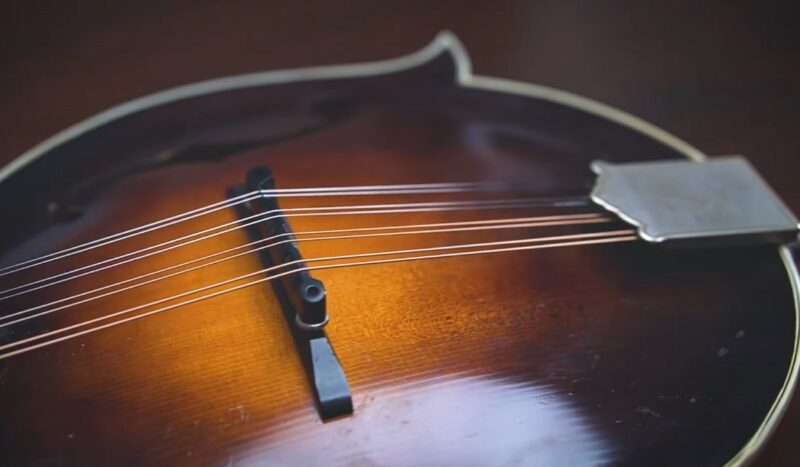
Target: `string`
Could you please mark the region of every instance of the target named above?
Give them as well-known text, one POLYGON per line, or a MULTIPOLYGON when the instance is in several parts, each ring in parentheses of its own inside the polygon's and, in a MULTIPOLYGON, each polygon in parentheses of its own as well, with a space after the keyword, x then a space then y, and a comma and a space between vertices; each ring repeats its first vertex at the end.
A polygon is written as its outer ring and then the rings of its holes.
MULTIPOLYGON (((351 192, 359 192, 363 190, 379 191, 385 188, 392 188, 399 190, 406 188, 412 189, 439 188, 443 189, 469 185, 471 183, 448 183, 443 184, 390 185, 376 186, 352 187, 310 188, 303 189, 269 190, 257 190, 179 214, 147 224, 68 248, 6 267, 0 268, 0 277, 26 268, 18 268, 21 266, 80 248, 101 246, 155 230, 246 202, 256 199, 264 195, 276 195, 286 192, 292 196, 304 196, 303 192, 309 192, 308 196, 317 196, 313 193, 321 192, 330 196, 338 196, 334 191, 351 192), (95 244, 112 239, 117 239, 99 245, 95 244), (123 236, 126 238, 117 238, 123 236)), ((44 261, 28 267, 39 265, 49 261, 44 261)), ((71 255, 63 255, 52 260, 58 259, 71 255)), ((85 248, 84 251, 92 248, 85 248)))
POLYGON ((52 261, 83 252, 88 250, 119 241, 138 235, 149 232, 222 209, 226 209, 261 197, 257 191, 253 192, 208 205, 163 219, 87 242, 11 265, 0 268, 0 277, 43 264, 52 261), (106 241, 103 245, 96 245, 106 241), (51 258, 59 254, 58 258, 51 258), (80 251, 69 253, 79 249, 80 251), (123 236, 126 238, 117 238, 123 236))
MULTIPOLYGON (((537 222, 536 226, 608 222, 612 219, 596 214, 577 214, 575 215, 547 216, 520 218, 510 218, 474 221, 466 221, 442 223, 402 225, 373 227, 296 232, 292 233, 297 236, 321 234, 392 230, 404 228, 421 228, 455 226, 482 225, 490 225, 505 222, 537 222)), ((165 272, 238 250, 250 247, 292 234, 284 233, 251 242, 163 268, 77 294, 0 317, 0 321, 22 314, 110 288, 165 272)), ((157 279, 167 279, 176 275, 195 270, 259 251, 277 245, 277 242, 268 245, 248 250, 244 252, 162 277, 157 279)), ((296 241, 316 240, 299 238, 296 241)), ((401 232, 400 234, 420 233, 418 232, 401 232)), ((149 281, 140 285, 143 285, 154 281, 149 281)))
POLYGON ((9 326, 116 294, 161 281, 239 257, 283 244, 294 242, 322 241, 374 237, 443 233, 461 232, 496 229, 522 228, 611 222, 611 219, 591 214, 584 215, 531 217, 527 218, 458 222, 434 224, 422 224, 406 226, 390 226, 352 229, 322 230, 294 233, 294 235, 303 235, 396 229, 401 228, 420 228, 426 226, 453 226, 458 225, 462 227, 390 232, 331 236, 325 237, 291 238, 268 244, 197 266, 95 296, 8 322, 2 323, 2 321, 56 304, 127 283, 219 255, 283 237, 292 237, 289 233, 280 234, 182 263, 107 285, 13 313, 0 317, 0 328, 9 326), (500 225, 499 221, 514 222, 500 225), (546 220, 559 218, 563 220, 546 220))
POLYGON ((550 205, 551 200, 544 201, 540 198, 523 198, 519 199, 410 203, 309 207, 272 210, 252 215, 157 244, 43 278, 9 288, 0 292, 0 301, 2 301, 74 279, 166 252, 277 218, 286 217, 387 214, 441 211, 453 211, 476 208, 487 209, 513 209, 539 206, 546 202, 550 205), (358 211, 335 212, 336 209, 358 209, 358 211), (144 253, 137 257, 129 258, 140 253, 144 253), (65 276, 71 276, 63 279, 55 280, 65 276), (119 260, 123 260, 116 263, 108 264, 119 260), (322 211, 312 213, 307 211, 322 211), (47 284, 35 286, 47 282, 47 284))
POLYGON ((1 354, 1 360, 70 339, 191 304, 295 273, 307 271, 432 259, 559 247, 618 242, 637 240, 633 230, 621 230, 617 231, 586 234, 566 235, 558 237, 544 237, 514 240, 412 249, 333 256, 288 262, 172 296, 61 328, 0 346, 2 351, 102 321, 138 311, 144 308, 150 307, 239 281, 258 274, 266 274, 272 270, 297 264, 391 255, 492 246, 520 244, 604 235, 606 238, 593 238, 586 240, 490 249, 397 258, 392 258, 314 266, 303 266, 198 297, 81 331, 1 354))
MULTIPOLYGON (((402 194, 446 193, 466 192, 473 187, 487 189, 491 187, 502 187, 503 183, 475 182, 464 182, 462 183, 444 183, 364 186, 258 190, 156 221, 45 255, 0 268, 1 277, 113 243, 127 239, 173 225, 256 199, 262 196, 303 197, 328 196, 350 196, 402 194)), ((575 199, 578 204, 584 199, 575 199)))

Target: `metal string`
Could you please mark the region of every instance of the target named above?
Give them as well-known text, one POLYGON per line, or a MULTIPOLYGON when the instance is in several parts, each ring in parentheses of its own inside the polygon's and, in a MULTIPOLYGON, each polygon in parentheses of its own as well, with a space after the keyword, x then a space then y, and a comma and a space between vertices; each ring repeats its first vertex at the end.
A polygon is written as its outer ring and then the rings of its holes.
POLYGON ((300 197, 405 194, 444 193, 478 191, 475 187, 486 190, 492 187, 502 187, 504 183, 476 182, 465 182, 461 183, 443 183, 363 186, 284 189, 257 190, 189 211, 110 235, 38 257, 0 268, 0 277, 37 266, 156 230, 234 206, 264 196, 300 197))
POLYGON ((347 233, 365 231, 407 229, 417 229, 434 226, 451 227, 428 230, 418 230, 302 238, 291 238, 264 245, 210 262, 108 292, 75 302, 4 323, 3 321, 53 305, 148 277, 153 275, 237 250, 268 242, 283 237, 292 237, 289 233, 277 235, 225 250, 110 284, 16 312, 0 317, 0 328, 9 326, 116 294, 161 281, 180 275, 283 244, 293 242, 337 240, 359 238, 459 232, 498 229, 521 228, 600 223, 609 222, 613 219, 594 214, 571 215, 497 219, 492 220, 391 226, 297 232, 293 235, 313 235, 335 233, 347 233))
POLYGON ((150 307, 239 281, 258 274, 267 274, 276 269, 299 264, 372 257, 447 250, 506 245, 523 245, 514 247, 498 248, 396 258, 390 258, 313 266, 303 266, 198 297, 94 327, 0 354, 0 360, 24 353, 70 339, 191 304, 295 273, 303 271, 307 271, 431 259, 549 248, 629 241, 638 239, 633 230, 628 229, 617 231, 533 238, 526 239, 455 245, 402 250, 376 252, 315 258, 284 263, 186 292, 115 312, 110 314, 16 341, 0 346, 0 351, 15 348, 27 343, 34 342, 78 328, 141 310, 150 307), (528 243, 537 243, 552 240, 557 242, 551 243, 524 245, 528 243), (589 239, 563 242, 558 240, 572 239, 587 238, 589 239))
POLYGON ((439 211, 452 211, 476 208, 488 209, 517 208, 553 205, 553 199, 529 198, 517 199, 412 203, 311 207, 279 209, 255 214, 183 236, 70 270, 0 291, 0 301, 2 301, 47 287, 169 251, 188 245, 212 238, 256 224, 280 217, 386 214, 439 211), (338 209, 358 209, 358 211, 335 212, 338 209), (141 253, 146 253, 139 256, 130 257, 141 253), (119 260, 123 260, 112 264, 107 264, 119 260), (71 277, 55 280, 65 276, 71 277), (311 213, 307 211, 323 211, 311 213))
POLYGON ((253 192, 208 205, 167 218, 159 220, 121 232, 70 247, 11 265, 0 268, 0 277, 4 276, 42 264, 69 256, 101 246, 155 230, 219 210, 228 208, 260 197, 257 191, 253 192), (97 245, 104 241, 103 245, 97 245), (58 254, 58 258, 52 258, 58 254), (72 252, 79 249, 82 251, 72 252))

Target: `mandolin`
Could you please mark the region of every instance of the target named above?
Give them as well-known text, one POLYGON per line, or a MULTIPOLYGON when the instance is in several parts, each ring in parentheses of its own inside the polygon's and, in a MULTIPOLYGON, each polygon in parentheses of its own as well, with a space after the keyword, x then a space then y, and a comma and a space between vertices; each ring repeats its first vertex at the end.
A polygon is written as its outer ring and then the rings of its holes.
POLYGON ((797 380, 799 280, 791 243, 797 239, 798 221, 743 156, 708 157, 691 145, 620 110, 556 89, 471 74, 467 53, 453 34, 443 33, 416 54, 379 62, 254 73, 187 85, 122 104, 56 134, 0 170, 0 356, 0 465, 115 465, 741 465, 752 460, 781 420, 797 380))

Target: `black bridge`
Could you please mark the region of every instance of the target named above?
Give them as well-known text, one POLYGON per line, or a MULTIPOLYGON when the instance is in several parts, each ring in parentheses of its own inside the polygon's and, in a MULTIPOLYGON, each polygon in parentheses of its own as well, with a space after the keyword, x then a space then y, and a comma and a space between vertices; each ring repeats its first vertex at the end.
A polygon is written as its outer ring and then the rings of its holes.
POLYGON ((247 220, 245 229, 251 241, 260 241, 264 244, 274 245, 257 252, 265 269, 286 264, 267 274, 272 276, 292 271, 270 282, 280 305, 287 325, 292 335, 312 388, 320 417, 324 420, 352 413, 353 407, 349 385, 324 328, 329 319, 326 307, 326 291, 323 283, 311 276, 306 267, 288 222, 279 206, 277 197, 267 190, 275 190, 275 182, 270 170, 265 167, 256 167, 248 171, 245 185, 233 187, 228 190, 228 199, 261 190, 262 196, 246 203, 235 204, 234 208, 240 220, 258 214, 264 216, 247 220))

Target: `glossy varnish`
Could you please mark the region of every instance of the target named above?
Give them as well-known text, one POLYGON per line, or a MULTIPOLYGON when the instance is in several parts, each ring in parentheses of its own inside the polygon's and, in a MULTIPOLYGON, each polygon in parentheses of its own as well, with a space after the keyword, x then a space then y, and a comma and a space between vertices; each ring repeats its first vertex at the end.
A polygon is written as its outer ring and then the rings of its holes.
MULTIPOLYGON (((355 414, 323 424, 317 416, 303 370, 269 286, 254 287, 61 343, 0 362, 0 458, 7 465, 155 464, 497 465, 618 463, 644 465, 721 464, 733 457, 755 433, 782 387, 792 353, 795 323, 790 284, 775 247, 668 250, 637 242, 317 271, 327 288, 331 322, 327 330, 352 386, 355 414)), ((1 199, 22 199, 0 206, 0 213, 14 225, 2 232, 7 264, 217 201, 255 165, 270 165, 281 188, 465 181, 524 175, 542 197, 586 194, 593 179, 587 164, 597 158, 618 161, 682 157, 675 149, 599 117, 545 101, 457 87, 452 57, 443 55, 422 67, 383 77, 315 81, 241 90, 185 100, 135 114, 57 148, 0 184, 1 199)), ((15 329, 6 339, 87 319, 261 268, 254 254, 149 288, 124 293, 15 329)), ((4 314, 247 242, 238 232, 59 285, 1 304, 4 314)), ((300 244, 305 257, 519 238, 536 230, 313 242, 300 244)), ((9 286, 170 239, 236 217, 226 211, 94 251, 6 280, 9 286)), ((514 216, 516 211, 488 213, 430 213, 293 219, 296 231, 514 216)), ((364 203, 358 196, 332 199, 285 199, 285 207, 364 203)), ((409 202, 409 197, 385 196, 368 202, 409 202)))

